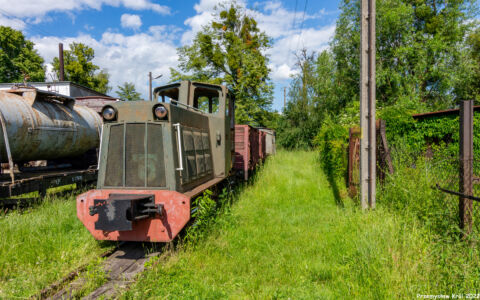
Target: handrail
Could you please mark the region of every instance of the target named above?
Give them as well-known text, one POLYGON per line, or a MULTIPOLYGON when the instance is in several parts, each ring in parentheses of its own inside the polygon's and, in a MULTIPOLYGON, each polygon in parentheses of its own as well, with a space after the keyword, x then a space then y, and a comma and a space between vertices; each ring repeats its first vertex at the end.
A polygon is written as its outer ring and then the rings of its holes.
POLYGON ((99 143, 100 141, 99 148, 97 162, 97 170, 101 169, 100 168, 100 162, 102 158, 102 149, 103 137, 104 125, 103 123, 100 130, 99 143))
POLYGON ((201 113, 206 114, 205 112, 199 109, 194 107, 180 102, 176 100, 171 99, 170 101, 173 102, 177 103, 179 105, 186 106, 184 107, 190 108, 196 111, 201 113))
POLYGON ((178 152, 179 168, 176 168, 177 171, 183 171, 183 160, 182 155, 181 138, 180 127, 180 123, 173 124, 173 126, 177 128, 177 138, 178 152))

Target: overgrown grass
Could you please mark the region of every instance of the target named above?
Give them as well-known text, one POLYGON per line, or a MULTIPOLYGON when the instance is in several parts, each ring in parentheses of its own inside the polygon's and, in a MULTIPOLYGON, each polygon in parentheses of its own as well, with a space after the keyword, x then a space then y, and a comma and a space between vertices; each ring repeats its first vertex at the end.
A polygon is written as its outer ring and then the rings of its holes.
POLYGON ((115 246, 111 243, 96 242, 76 217, 75 194, 68 194, 63 199, 48 196, 44 202, 32 208, 10 212, 0 217, 0 298, 11 298, 15 297, 24 298, 35 294, 50 284, 60 279, 74 269, 96 258, 100 254, 115 246))
MULTIPOLYGON (((464 239, 459 228, 459 218, 458 197, 441 192, 433 188, 437 184, 451 190, 458 190, 458 161, 449 160, 442 156, 429 159, 411 156, 401 148, 394 152, 394 160, 395 174, 387 176, 384 186, 379 186, 378 199, 378 205, 397 215, 404 220, 416 220, 425 232, 424 236, 428 241, 428 249, 432 263, 431 269, 428 275, 428 288, 438 293, 454 293, 459 294, 478 293, 480 289, 480 250, 478 242, 479 233, 476 227, 469 239, 464 239)), ((474 203, 474 215, 478 216, 479 203, 474 203)))
MULTIPOLYGON (((220 216, 208 236, 193 247, 187 247, 163 256, 144 273, 136 284, 122 297, 130 299, 157 298, 240 298, 344 299, 351 298, 376 299, 413 298, 418 294, 449 292, 459 292, 453 287, 460 287, 459 278, 446 276, 440 284, 436 281, 440 273, 448 274, 451 267, 457 267, 458 261, 445 260, 444 264, 437 262, 438 256, 430 252, 442 246, 433 244, 428 232, 416 217, 392 214, 389 210, 381 207, 374 211, 363 212, 346 200, 344 209, 337 205, 327 179, 320 169, 316 154, 312 152, 279 152, 276 156, 269 159, 264 168, 258 175, 255 185, 247 187, 240 195, 230 211, 220 216)), ((475 281, 465 285, 475 289, 475 281)))

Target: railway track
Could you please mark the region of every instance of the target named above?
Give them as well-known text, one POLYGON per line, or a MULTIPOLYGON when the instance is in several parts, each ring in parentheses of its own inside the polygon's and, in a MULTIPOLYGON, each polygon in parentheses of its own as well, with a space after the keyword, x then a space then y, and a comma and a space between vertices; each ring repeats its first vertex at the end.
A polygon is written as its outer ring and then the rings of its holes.
MULTIPOLYGON (((109 298, 115 297, 119 291, 125 288, 134 281, 136 275, 143 271, 145 267, 145 263, 152 257, 157 256, 162 252, 156 244, 151 247, 145 247, 146 244, 129 242, 125 242, 120 244, 112 250, 100 256, 106 258, 101 267, 105 273, 107 280, 103 285, 99 287, 89 294, 83 297, 83 299, 96 299, 100 297, 109 298)), ((88 283, 88 279, 84 275, 87 266, 84 266, 72 272, 58 282, 43 290, 36 298, 53 300, 62 299, 70 299, 88 283)))

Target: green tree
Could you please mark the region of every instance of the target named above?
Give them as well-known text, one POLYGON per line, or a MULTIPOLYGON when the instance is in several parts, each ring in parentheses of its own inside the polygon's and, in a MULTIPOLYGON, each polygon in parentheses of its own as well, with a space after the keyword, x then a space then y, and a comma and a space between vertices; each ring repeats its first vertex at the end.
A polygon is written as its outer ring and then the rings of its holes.
MULTIPOLYGON (((472 0, 386 0, 377 2, 377 105, 380 107, 399 104, 420 111, 452 107, 463 98, 462 94, 454 92, 455 87, 460 87, 461 75, 469 72, 472 63, 465 59, 467 49, 464 42, 475 23, 470 21, 476 10, 472 0)), ((360 29, 359 24, 360 0, 344 0, 340 7, 342 11, 337 22, 336 32, 332 44, 332 49, 337 66, 338 96, 345 108, 349 102, 358 100, 359 88, 359 63, 360 29)), ((463 84, 463 90, 470 89, 463 84)))
POLYGON ((195 36, 192 45, 182 47, 178 49, 181 72, 171 69, 172 80, 185 79, 204 81, 215 83, 225 83, 235 93, 236 105, 236 120, 240 123, 249 123, 255 125, 264 125, 267 121, 272 101, 273 88, 269 78, 268 58, 264 53, 270 46, 270 40, 265 33, 260 31, 255 20, 247 15, 245 11, 234 2, 228 6, 221 6, 221 10, 215 19, 195 36), (182 75, 182 72, 192 75, 182 75))
POLYGON ((143 100, 141 99, 141 95, 140 93, 136 91, 135 85, 133 83, 125 82, 121 86, 117 86, 118 90, 120 91, 116 91, 117 96, 121 99, 128 101, 132 101, 143 100))
POLYGON ((314 53, 310 53, 304 48, 297 57, 297 61, 296 66, 299 71, 292 79, 288 94, 289 102, 283 112, 278 131, 279 144, 286 148, 311 148, 313 145, 313 140, 322 124, 325 114, 330 111, 336 111, 338 104, 335 95, 335 65, 331 52, 324 51, 317 55, 314 53))
MULTIPOLYGON (((79 43, 73 43, 69 45, 70 50, 64 50, 64 64, 65 80, 74 82, 85 86, 102 93, 108 93, 112 88, 108 86, 109 80, 109 75, 104 69, 97 72, 95 72, 101 68, 92 63, 94 56, 94 50, 85 44, 79 43)), ((55 57, 52 62, 53 68, 58 77, 59 75, 59 61, 58 57, 55 57)))
POLYGON ((45 79, 45 71, 43 65, 44 61, 34 48, 34 43, 26 39, 22 33, 9 27, 0 26, 0 82, 20 82, 24 80, 24 77, 32 81, 38 81, 43 82, 45 79))
POLYGON ((462 56, 461 58, 465 67, 463 68, 461 73, 456 78, 456 83, 454 93, 458 95, 461 99, 470 100, 474 100, 478 104, 480 101, 480 27, 477 27, 468 37, 466 41, 466 49, 462 52, 462 56))

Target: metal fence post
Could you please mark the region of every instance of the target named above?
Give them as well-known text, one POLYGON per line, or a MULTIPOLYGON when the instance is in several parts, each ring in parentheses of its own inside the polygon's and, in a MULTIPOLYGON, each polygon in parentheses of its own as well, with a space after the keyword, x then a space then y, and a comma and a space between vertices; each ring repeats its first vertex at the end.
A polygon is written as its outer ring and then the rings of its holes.
MULTIPOLYGON (((459 145, 460 153, 459 180, 460 194, 471 196, 473 195, 473 117, 474 110, 473 107, 473 100, 469 100, 467 101, 462 101, 460 108, 460 140, 459 145)), ((464 231, 466 235, 470 234, 472 231, 472 217, 473 201, 459 196, 459 208, 460 226, 464 231)))

